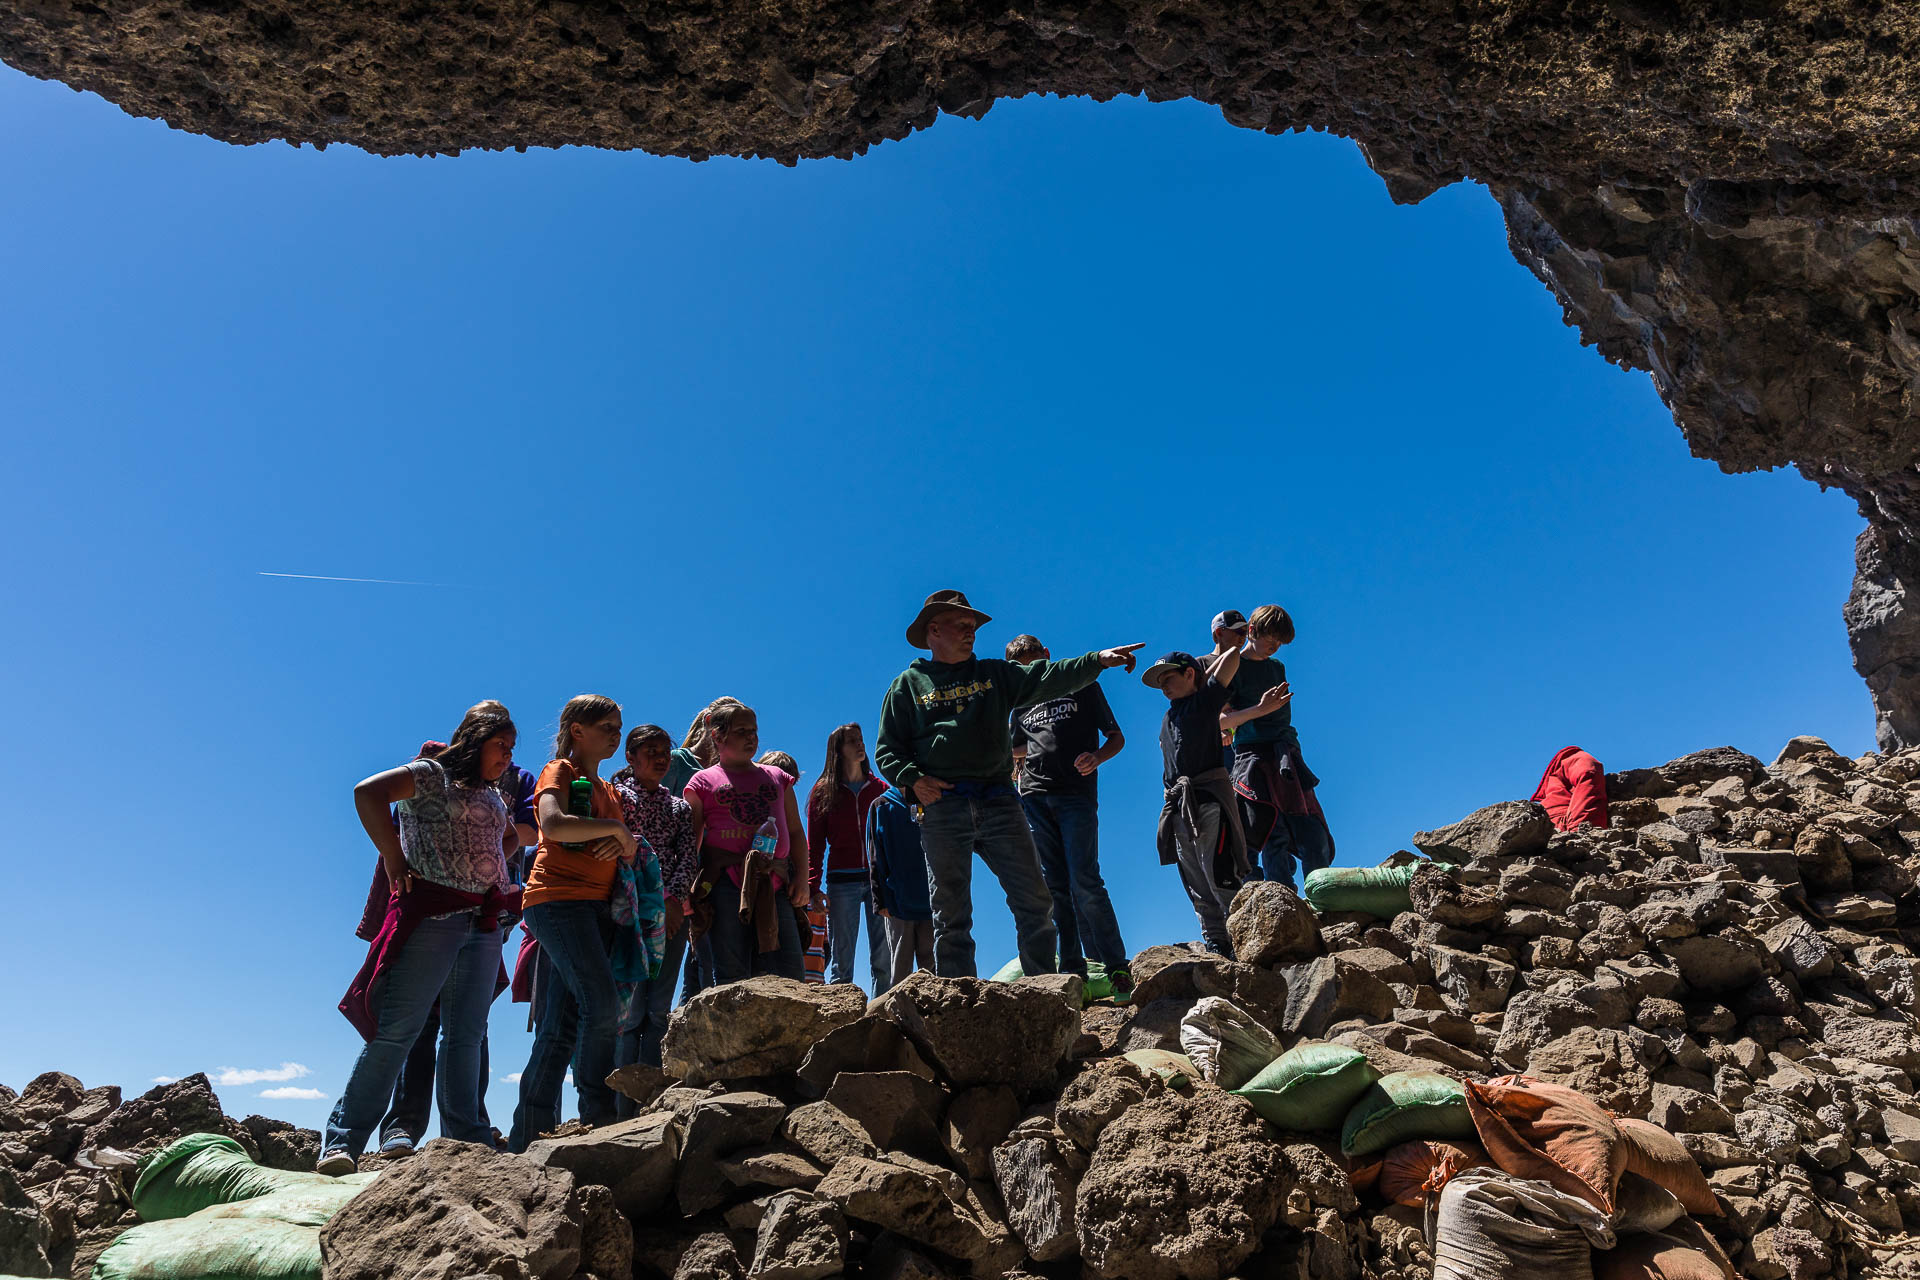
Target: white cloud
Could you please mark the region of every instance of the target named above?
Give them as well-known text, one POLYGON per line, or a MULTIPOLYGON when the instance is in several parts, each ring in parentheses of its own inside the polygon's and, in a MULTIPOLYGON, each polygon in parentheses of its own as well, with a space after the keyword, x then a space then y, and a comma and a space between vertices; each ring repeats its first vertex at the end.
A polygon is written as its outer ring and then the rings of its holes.
POLYGON ((176 1078, 169 1076, 157 1076, 152 1078, 152 1083, 158 1085, 164 1085, 176 1082, 176 1078))
POLYGON ((213 1074, 212 1081, 217 1086, 244 1086, 262 1083, 280 1083, 309 1076, 311 1072, 309 1068, 298 1063, 284 1062, 276 1069, 238 1069, 230 1067, 221 1067, 213 1074))
POLYGON ((523 1072, 515 1072, 501 1077, 501 1081, 505 1083, 516 1084, 521 1081, 523 1072))
POLYGON ((327 1099, 328 1095, 318 1089, 298 1087, 282 1087, 262 1091, 260 1095, 264 1099, 322 1101, 327 1099))

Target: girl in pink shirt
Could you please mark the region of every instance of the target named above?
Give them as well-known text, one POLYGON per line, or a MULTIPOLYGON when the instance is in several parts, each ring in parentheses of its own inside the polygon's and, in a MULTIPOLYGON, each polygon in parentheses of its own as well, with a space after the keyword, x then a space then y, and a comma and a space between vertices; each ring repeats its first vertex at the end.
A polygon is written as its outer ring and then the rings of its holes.
POLYGON ((793 907, 805 907, 809 891, 806 842, 791 835, 802 830, 793 774, 753 762, 759 745, 757 717, 750 707, 736 706, 716 708, 708 718, 718 762, 692 776, 683 794, 692 811, 695 837, 701 851, 700 891, 704 891, 713 910, 711 938, 716 980, 723 983, 765 973, 803 981, 804 947, 793 907), (766 875, 749 875, 749 857, 757 832, 771 819, 777 837, 766 875))

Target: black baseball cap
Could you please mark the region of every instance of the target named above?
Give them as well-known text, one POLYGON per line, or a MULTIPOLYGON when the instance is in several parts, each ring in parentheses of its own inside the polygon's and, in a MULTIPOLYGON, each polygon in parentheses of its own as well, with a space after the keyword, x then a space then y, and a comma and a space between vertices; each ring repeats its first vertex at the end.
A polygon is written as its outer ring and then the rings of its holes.
POLYGON ((1156 689, 1160 689, 1166 679, 1185 670, 1200 670, 1200 664, 1194 656, 1183 651, 1171 651, 1158 659, 1142 673, 1142 683, 1156 689))

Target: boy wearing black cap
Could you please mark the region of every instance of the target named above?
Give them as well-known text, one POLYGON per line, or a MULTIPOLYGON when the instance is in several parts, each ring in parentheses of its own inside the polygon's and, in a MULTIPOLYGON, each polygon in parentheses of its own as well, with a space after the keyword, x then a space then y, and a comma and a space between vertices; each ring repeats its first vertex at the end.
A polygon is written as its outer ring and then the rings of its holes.
POLYGON ((941 976, 976 976, 971 911, 971 858, 976 851, 1004 888, 1014 916, 1022 966, 1029 975, 1057 971, 1052 905, 1025 816, 1010 780, 1014 766, 1008 720, 1015 707, 1079 691, 1110 667, 1134 668, 1140 643, 1092 652, 1073 659, 1024 665, 973 656, 977 626, 991 620, 956 590, 930 594, 906 635, 911 646, 931 650, 931 659, 917 659, 890 685, 882 704, 874 762, 880 773, 922 805, 921 832, 928 868, 934 920, 935 972, 941 976))
POLYGON ((1230 957, 1234 954, 1225 923, 1234 894, 1251 873, 1238 810, 1221 745, 1220 715, 1227 703, 1229 685, 1241 659, 1237 646, 1212 655, 1206 668, 1190 654, 1178 650, 1166 654, 1143 672, 1143 683, 1159 690, 1170 700, 1160 734, 1163 761, 1164 802, 1157 833, 1160 864, 1177 866, 1201 927, 1203 941, 1210 950, 1230 957))

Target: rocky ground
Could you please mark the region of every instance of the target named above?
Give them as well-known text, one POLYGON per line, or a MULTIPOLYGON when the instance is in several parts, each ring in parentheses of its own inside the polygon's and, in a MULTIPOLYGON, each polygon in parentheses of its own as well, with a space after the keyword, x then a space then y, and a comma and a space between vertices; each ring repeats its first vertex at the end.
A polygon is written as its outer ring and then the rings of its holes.
MULTIPOLYGON (((675 1018, 664 1072, 628 1067, 615 1077, 641 1114, 597 1131, 571 1126, 517 1158, 441 1141, 394 1165, 323 1233, 328 1279, 407 1275, 796 1280, 855 1274, 896 1280, 1024 1275, 1136 1280, 1428 1277, 1432 1264, 1418 1212, 1357 1196, 1328 1137, 1277 1133, 1242 1100, 1205 1084, 1171 1084, 1119 1054, 1178 1046, 1179 1020, 1201 996, 1225 996, 1289 1041, 1311 1035, 1359 1048, 1383 1071, 1423 1069, 1479 1079, 1518 1070, 1584 1090, 1615 1112, 1673 1130, 1706 1172, 1725 1214, 1705 1221, 1750 1280, 1920 1276, 1920 957, 1920 750, 1851 760, 1803 737, 1770 764, 1726 747, 1609 777, 1613 828, 1557 834, 1536 805, 1510 801, 1413 839, 1421 851, 1465 860, 1457 870, 1424 866, 1413 879, 1414 909, 1391 920, 1315 914, 1281 885, 1245 889, 1231 919, 1239 962, 1180 947, 1151 947, 1135 959, 1135 1003, 1079 1010, 1078 980, 1065 975, 999 984, 918 976, 868 1005, 857 990, 758 980, 706 993, 675 1018)), ((0 1098, 0 1274, 79 1276, 129 1217, 123 1169, 89 1169, 103 1147, 141 1153, 198 1128, 228 1132, 269 1164, 310 1168, 315 1136, 265 1119, 227 1120, 198 1076, 133 1099, 52 1073, 0 1098)))

